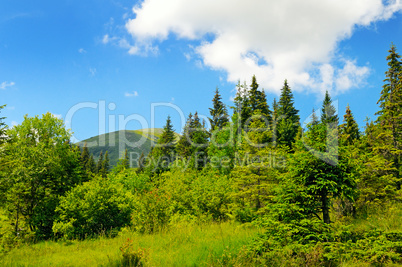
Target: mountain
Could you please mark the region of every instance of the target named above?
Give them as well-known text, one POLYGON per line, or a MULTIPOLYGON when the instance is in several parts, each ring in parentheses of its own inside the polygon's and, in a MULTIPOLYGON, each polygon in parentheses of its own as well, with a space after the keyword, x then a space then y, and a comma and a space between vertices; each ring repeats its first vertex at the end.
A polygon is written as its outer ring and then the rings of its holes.
MULTIPOLYGON (((161 128, 147 128, 149 129, 131 130, 123 130, 95 136, 77 143, 82 148, 86 142, 89 151, 94 155, 95 161, 97 160, 101 151, 105 152, 108 151, 111 166, 115 166, 120 158, 124 155, 125 149, 127 149, 130 161, 133 167, 136 167, 138 160, 142 153, 148 155, 152 147, 158 140, 163 131, 161 128)), ((175 133, 178 141, 179 134, 175 133)))

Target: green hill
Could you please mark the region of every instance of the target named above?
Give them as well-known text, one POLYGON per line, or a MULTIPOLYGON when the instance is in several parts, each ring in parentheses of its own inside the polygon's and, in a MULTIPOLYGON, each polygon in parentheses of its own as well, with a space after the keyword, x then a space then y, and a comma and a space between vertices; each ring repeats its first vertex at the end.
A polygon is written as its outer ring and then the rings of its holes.
MULTIPOLYGON (((138 159, 143 152, 145 156, 150 152, 151 148, 157 141, 162 133, 163 129, 157 128, 148 128, 150 129, 130 130, 123 130, 92 137, 77 143, 81 148, 86 142, 89 150, 94 156, 95 160, 97 160, 101 151, 105 152, 108 151, 111 166, 115 166, 118 161, 124 154, 126 148, 128 151, 130 160, 133 167, 136 167, 138 159)), ((176 134, 178 139, 179 135, 180 134, 176 134)))

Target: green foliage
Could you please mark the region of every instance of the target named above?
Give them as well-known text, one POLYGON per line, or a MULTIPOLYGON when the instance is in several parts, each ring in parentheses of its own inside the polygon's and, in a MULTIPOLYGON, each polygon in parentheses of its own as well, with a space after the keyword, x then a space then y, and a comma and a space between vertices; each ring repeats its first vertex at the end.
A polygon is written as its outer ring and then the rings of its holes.
POLYGON ((232 171, 231 175, 233 178, 233 185, 234 189, 232 195, 232 211, 236 219, 241 222, 249 222, 253 220, 258 216, 266 212, 266 205, 270 202, 274 192, 274 187, 278 185, 278 179, 279 171, 271 167, 268 162, 262 162, 258 163, 254 163, 246 166, 238 166, 232 171))
POLYGON ((217 129, 220 129, 226 125, 229 121, 228 116, 227 109, 223 102, 218 88, 216 88, 215 94, 213 100, 212 99, 213 107, 209 108, 210 114, 212 118, 209 118, 209 119, 211 126, 211 132, 212 132, 217 129))
MULTIPOLYGON (((0 117, 0 147, 4 142, 5 144, 6 138, 6 132, 7 126, 3 120, 6 118, 4 117, 0 117)), ((7 105, 1 105, 0 108, 0 112, 1 114, 1 110, 7 105)))
POLYGON ((212 132, 211 139, 208 149, 208 156, 211 167, 220 170, 224 174, 228 174, 234 166, 235 144, 234 125, 232 123, 219 129, 217 129, 212 132))
POLYGON ((293 142, 294 142, 300 126, 299 119, 298 110, 294 106, 293 94, 288 84, 286 79, 282 88, 277 110, 276 125, 276 131, 273 135, 276 137, 276 141, 277 145, 285 145, 291 148, 293 142))
POLYGON ((154 189, 145 193, 135 196, 133 203, 133 210, 131 218, 131 223, 134 230, 140 233, 152 233, 157 232, 165 228, 168 224, 171 216, 170 199, 170 195, 158 189, 154 189))
POLYGON ((199 170, 203 168, 207 163, 207 151, 209 139, 209 134, 205 127, 205 122, 201 123, 197 112, 196 112, 193 117, 191 113, 183 130, 183 134, 180 138, 176 146, 176 150, 179 156, 179 160, 184 160, 189 161, 186 167, 194 168, 199 170))
POLYGON ((360 138, 360 134, 358 125, 355 120, 349 106, 349 104, 346 108, 346 113, 344 116, 344 120, 342 125, 340 125, 340 139, 344 145, 350 145, 354 144, 354 142, 360 138))
POLYGON ((4 167, 0 184, 1 205, 7 210, 9 218, 14 222, 15 235, 21 231, 21 226, 24 222, 38 238, 48 238, 52 236, 52 225, 55 217, 54 210, 59 201, 59 197, 64 195, 69 189, 81 182, 82 176, 80 161, 80 152, 78 148, 70 146, 71 133, 65 129, 63 121, 56 118, 49 112, 41 117, 25 117, 24 121, 6 132, 11 141, 4 146, 5 159, 7 163, 4 167))
POLYGON ((337 126, 338 122, 338 117, 336 108, 333 106, 331 97, 330 96, 327 90, 323 101, 321 112, 321 122, 325 124, 335 123, 337 126))
POLYGON ((389 67, 385 74, 386 76, 385 83, 379 100, 380 110, 375 114, 379 115, 376 122, 380 130, 379 134, 376 139, 375 150, 382 154, 387 161, 392 162, 394 168, 391 173, 394 175, 397 180, 397 190, 401 189, 402 181, 402 130, 402 63, 399 55, 396 51, 396 47, 392 45, 387 58, 389 67))
POLYGON ((326 125, 322 124, 312 125, 310 123, 308 131, 304 134, 303 139, 298 141, 295 148, 295 153, 289 156, 288 167, 288 174, 284 175, 285 196, 282 201, 296 204, 301 209, 303 213, 319 217, 317 212, 322 212, 322 218, 325 223, 330 223, 329 211, 331 204, 331 200, 336 197, 342 197, 348 199, 353 199, 355 195, 355 181, 353 169, 341 146, 339 149, 339 155, 336 154, 337 150, 327 146, 327 137, 332 138, 327 133, 326 125), (322 153, 313 155, 312 148, 316 152, 320 151, 322 153), (309 147, 310 152, 305 147, 309 147))
POLYGON ((112 183, 106 179, 95 178, 74 188, 64 196, 60 198, 60 202, 56 209, 58 217, 53 226, 53 230, 56 235, 68 239, 81 239, 103 233, 108 233, 115 229, 119 229, 130 224, 130 217, 132 209, 132 194, 120 184, 112 183))
POLYGON ((159 138, 157 143, 149 155, 151 161, 148 168, 151 173, 158 174, 169 169, 169 165, 174 161, 175 157, 174 153, 175 151, 175 146, 174 142, 176 137, 174 131, 171 120, 169 115, 166 121, 166 125, 164 126, 163 131, 159 138))
POLYGON ((115 167, 114 166, 112 170, 115 174, 116 173, 126 170, 130 168, 130 162, 128 154, 128 150, 126 148, 124 154, 121 158, 120 158, 115 167))
POLYGON ((149 251, 146 249, 140 248, 137 250, 134 249, 132 240, 128 239, 127 240, 120 248, 120 252, 121 251, 123 257, 122 266, 128 266, 139 267, 144 266, 148 259, 149 255, 149 251))

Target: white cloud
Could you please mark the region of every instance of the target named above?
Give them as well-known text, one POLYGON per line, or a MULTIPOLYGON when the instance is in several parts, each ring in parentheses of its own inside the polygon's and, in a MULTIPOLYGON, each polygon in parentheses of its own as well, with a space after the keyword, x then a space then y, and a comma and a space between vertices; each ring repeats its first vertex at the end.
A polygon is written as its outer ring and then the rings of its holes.
POLYGON ((11 124, 12 128, 13 127, 18 125, 18 122, 14 121, 12 121, 11 124))
POLYGON ((294 90, 306 90, 321 92, 325 89, 342 92, 360 84, 368 74, 368 68, 359 66, 351 60, 336 62, 336 49, 339 42, 350 37, 357 26, 367 27, 374 22, 388 19, 402 8, 401 0, 391 0, 384 3, 380 0, 293 0, 271 1, 252 0, 248 1, 230 0, 215 1, 211 0, 144 0, 141 5, 134 6, 135 18, 127 21, 126 28, 134 39, 135 54, 144 54, 157 50, 157 43, 168 39, 170 34, 174 34, 178 38, 200 41, 199 45, 193 49, 202 60, 202 65, 227 72, 227 81, 234 82, 240 79, 248 81, 254 73, 257 77, 261 85, 269 90, 278 92, 286 77, 294 90), (209 41, 205 41, 205 37, 209 37, 209 41))
POLYGON ((81 48, 77 51, 82 54, 87 53, 87 51, 85 49, 81 48))
POLYGON ((1 89, 5 90, 7 87, 11 87, 15 85, 15 82, 10 82, 4 81, 6 82, 2 82, 0 85, 0 89, 1 89))
POLYGON ((138 92, 137 91, 133 91, 132 93, 127 92, 125 93, 125 97, 137 97, 138 96, 138 92))

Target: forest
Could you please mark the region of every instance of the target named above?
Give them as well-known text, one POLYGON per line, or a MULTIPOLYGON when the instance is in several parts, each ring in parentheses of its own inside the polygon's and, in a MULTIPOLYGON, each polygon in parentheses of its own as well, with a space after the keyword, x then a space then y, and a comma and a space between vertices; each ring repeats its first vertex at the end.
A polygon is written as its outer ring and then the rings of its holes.
POLYGON ((388 67, 382 89, 379 88, 378 110, 373 121, 368 120, 362 129, 355 121, 351 107, 347 106, 342 116, 338 114, 329 92, 325 94, 321 110, 313 110, 308 125, 301 125, 290 84, 285 80, 278 100, 268 103, 264 90, 260 89, 256 76, 252 77, 250 85, 239 82, 233 108, 225 106, 217 87, 210 109, 209 126, 199 118, 197 111, 189 115, 181 135, 178 139, 169 116, 166 121, 163 131, 148 155, 142 155, 133 168, 127 150, 115 167, 110 167, 107 150, 100 155, 92 155, 87 148, 71 143, 71 132, 64 127, 64 122, 50 113, 33 117, 26 116, 20 125, 9 127, 4 122, 4 105, 0 107, 0 197, 0 266, 53 266, 94 264, 93 259, 100 257, 95 264, 105 266, 199 266, 402 266, 402 61, 393 44, 386 59, 388 67), (69 255, 71 262, 62 261, 63 254, 69 255))

